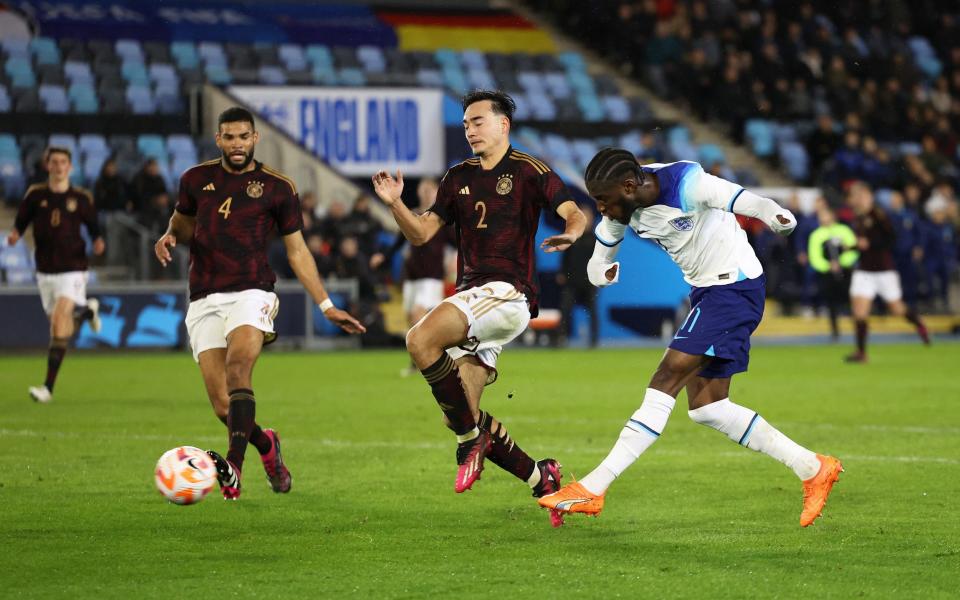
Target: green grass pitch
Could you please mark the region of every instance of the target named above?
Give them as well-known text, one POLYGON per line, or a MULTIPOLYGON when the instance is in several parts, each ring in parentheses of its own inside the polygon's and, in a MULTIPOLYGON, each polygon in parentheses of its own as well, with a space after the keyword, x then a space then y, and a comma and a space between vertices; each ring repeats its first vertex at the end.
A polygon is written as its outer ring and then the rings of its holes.
MULTIPOLYGON (((960 571, 960 383, 960 344, 875 346, 868 365, 843 365, 843 347, 755 347, 750 373, 734 378, 731 399, 757 410, 798 443, 840 457, 846 467, 820 521, 806 530, 798 526, 802 488, 791 472, 771 459, 736 446, 720 434, 688 420, 683 395, 663 436, 608 492, 605 512, 597 520, 574 515, 554 531, 524 485, 488 463, 482 480, 467 494, 454 494, 454 442, 421 378, 398 378, 406 359, 400 352, 332 353, 265 353, 255 369, 259 421, 280 431, 294 480, 289 496, 270 492, 253 448, 248 452, 242 500, 228 504, 215 495, 192 507, 171 506, 153 489, 153 466, 162 452, 181 443, 225 450, 226 432, 208 408, 199 373, 188 354, 68 354, 52 405, 34 405, 25 390, 43 379, 44 356, 0 357, 0 596, 45 598, 318 597, 410 598, 445 597, 545 598, 563 593, 578 598, 712 597, 749 598, 956 597, 960 571)), ((507 424, 515 440, 535 457, 554 456, 563 463, 565 476, 586 474, 605 454, 640 401, 660 350, 528 351, 509 349, 502 357, 500 381, 487 389, 483 405, 507 424)))

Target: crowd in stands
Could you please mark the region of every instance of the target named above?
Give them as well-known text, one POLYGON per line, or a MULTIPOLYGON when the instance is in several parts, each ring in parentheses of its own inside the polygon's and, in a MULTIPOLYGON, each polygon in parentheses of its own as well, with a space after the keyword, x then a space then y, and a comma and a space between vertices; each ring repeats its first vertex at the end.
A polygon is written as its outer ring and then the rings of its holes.
MULTIPOLYGON (((898 262, 908 302, 925 301, 928 309, 944 309, 950 278, 956 275, 959 218, 956 193, 960 176, 960 4, 936 0, 873 2, 772 2, 761 0, 625 0, 601 3, 532 0, 531 4, 558 20, 559 25, 646 84, 659 97, 684 105, 699 118, 728 128, 731 135, 749 145, 758 156, 774 158, 797 183, 820 186, 828 202, 844 216, 844 192, 854 180, 864 181, 877 191, 877 199, 898 225, 898 262)), ((814 213, 804 214, 799 231, 785 242, 760 231, 751 231, 752 240, 775 281, 768 288, 788 304, 816 304, 814 278, 806 260, 806 240, 817 223, 814 213)))

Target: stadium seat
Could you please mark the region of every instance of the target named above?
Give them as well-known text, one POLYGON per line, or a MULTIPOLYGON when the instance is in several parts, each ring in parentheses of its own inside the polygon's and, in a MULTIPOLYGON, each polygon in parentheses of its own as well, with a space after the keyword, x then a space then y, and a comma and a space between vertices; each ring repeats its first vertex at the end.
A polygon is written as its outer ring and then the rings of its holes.
POLYGON ((386 68, 386 60, 381 47, 369 46, 361 46, 357 48, 357 57, 363 65, 363 69, 367 72, 378 73, 383 73, 386 68))
POLYGON ((801 181, 806 180, 809 174, 809 160, 808 155, 804 146, 797 142, 785 142, 779 146, 779 154, 781 162, 791 178, 801 181))
POLYGON ((578 139, 573 141, 570 145, 574 162, 577 167, 585 167, 596 154, 599 149, 597 144, 594 141, 586 139, 578 139))
POLYGON ((583 114, 583 120, 590 122, 596 122, 604 120, 605 115, 603 107, 596 95, 589 93, 578 92, 576 100, 583 114))
POLYGON ((615 122, 628 122, 631 118, 629 106, 625 98, 617 94, 604 96, 601 101, 605 112, 609 120, 615 122))
POLYGON ((68 81, 72 84, 81 83, 94 84, 94 76, 90 69, 90 65, 86 62, 68 61, 63 66, 64 73, 68 81))
POLYGON ((176 41, 171 43, 170 48, 170 53, 178 68, 183 69, 196 69, 199 65, 200 59, 193 42, 185 41, 176 41))
POLYGON ((57 133, 49 135, 48 144, 50 146, 62 147, 69 149, 71 153, 75 156, 78 154, 78 146, 76 138, 70 134, 57 133))
POLYGON ((555 162, 564 162, 570 164, 574 163, 574 156, 570 144, 564 137, 554 134, 546 134, 543 138, 544 148, 551 159, 555 162))
POLYGON ((333 67, 333 58, 332 54, 327 46, 315 44, 311 44, 306 51, 306 57, 308 58, 315 68, 320 67, 332 69, 333 67))
POLYGON ((227 66, 227 59, 222 45, 219 42, 205 41, 199 43, 197 47, 197 53, 202 60, 205 66, 216 65, 223 66, 227 66))
POLYGON ((50 113, 56 113, 61 114, 69 112, 70 105, 63 86, 45 85, 41 85, 38 90, 39 95, 46 111, 50 113))
POLYGON ((475 89, 496 89, 497 85, 489 71, 484 68, 470 68, 466 73, 468 85, 475 89))
POLYGON ((135 62, 144 63, 144 54, 140 42, 134 39, 120 39, 115 42, 114 48, 117 54, 124 62, 135 62))
POLYGON ((157 159, 161 162, 167 161, 167 150, 165 141, 162 136, 154 134, 146 134, 138 136, 136 144, 137 150, 146 157, 152 157, 157 159))
POLYGON ((0 112, 10 112, 12 109, 12 102, 8 92, 6 86, 0 84, 0 112))
POLYGON ((345 86, 355 86, 357 87, 366 85, 366 79, 362 70, 358 68, 344 68, 339 70, 337 75, 338 83, 345 86))
POLYGON ((426 87, 433 87, 442 88, 444 84, 443 75, 439 70, 431 69, 422 69, 417 71, 416 77, 419 85, 426 87))
POLYGON ((272 85, 281 86, 286 84, 286 78, 283 69, 275 66, 260 66, 258 73, 258 77, 260 82, 266 85, 272 85))
POLYGON ((533 118, 537 120, 546 121, 552 121, 556 119, 557 113, 555 105, 552 99, 543 92, 531 92, 526 95, 530 105, 530 110, 533 118))
POLYGON ((229 85, 232 80, 231 74, 228 68, 223 64, 212 64, 208 63, 204 69, 207 79, 212 83, 218 85, 229 85))
POLYGON ((461 61, 465 68, 470 69, 480 69, 487 70, 488 66, 486 56, 484 53, 476 50, 466 50, 460 53, 461 61))
POLYGON ((302 47, 298 44, 292 44, 288 43, 279 45, 278 53, 279 57, 287 69, 293 71, 301 71, 307 69, 307 58, 302 47))
POLYGON ((726 164, 726 158, 722 149, 718 146, 714 144, 701 144, 698 149, 697 159, 705 169, 709 169, 713 164, 726 164))
POLYGON ((775 146, 775 140, 773 130, 769 122, 761 119, 750 119, 745 124, 745 135, 750 144, 752 150, 754 154, 760 157, 769 157, 773 155, 775 146))
POLYGON ((570 97, 572 93, 572 89, 568 78, 563 73, 547 73, 544 77, 544 84, 551 95, 558 99, 566 99, 570 97))

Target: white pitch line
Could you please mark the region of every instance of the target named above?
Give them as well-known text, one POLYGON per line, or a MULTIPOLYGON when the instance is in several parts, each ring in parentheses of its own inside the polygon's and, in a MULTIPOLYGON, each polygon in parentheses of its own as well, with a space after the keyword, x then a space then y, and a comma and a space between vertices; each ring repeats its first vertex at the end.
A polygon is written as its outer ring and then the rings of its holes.
MULTIPOLYGON (((368 449, 433 450, 447 450, 452 448, 452 442, 448 444, 431 442, 385 441, 355 441, 324 438, 284 438, 284 442, 304 446, 318 445, 323 447, 368 449)), ((182 437, 175 434, 163 435, 120 432, 78 432, 19 430, 0 428, 0 439, 4 436, 19 437, 51 437, 60 439, 88 437, 109 438, 137 441, 182 442, 182 437)), ((926 463, 960 465, 960 460, 948 457, 899 455, 886 456, 877 455, 841 454, 840 459, 846 461, 926 463)), ((707 454, 696 452, 659 447, 654 447, 653 453, 667 456, 740 458, 752 456, 754 452, 721 450, 707 454)), ((548 449, 555 454, 604 454, 609 450, 608 446, 599 444, 590 446, 582 445, 548 449)), ((223 436, 192 436, 191 442, 217 443, 223 441, 223 436)), ((540 445, 530 447, 540 449, 540 445)))

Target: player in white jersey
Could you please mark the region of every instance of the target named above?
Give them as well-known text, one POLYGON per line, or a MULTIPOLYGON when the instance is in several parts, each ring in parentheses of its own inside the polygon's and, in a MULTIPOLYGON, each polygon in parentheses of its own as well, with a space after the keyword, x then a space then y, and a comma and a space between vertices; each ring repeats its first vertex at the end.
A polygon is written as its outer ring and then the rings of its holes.
POLYGON ((598 514, 602 509, 607 487, 661 435, 680 391, 686 388, 690 419, 726 434, 732 441, 775 458, 792 469, 803 482, 804 498, 800 524, 805 527, 818 518, 842 467, 837 458, 816 454, 796 444, 752 411, 729 400, 730 377, 748 369, 750 336, 762 317, 765 295, 765 278, 760 264, 734 214, 756 217, 777 233, 788 235, 796 226, 796 218, 786 209, 735 184, 704 172, 699 164, 687 161, 640 166, 630 151, 608 148, 597 154, 585 170, 586 186, 603 217, 595 231, 597 242, 587 270, 591 282, 600 288, 618 282, 620 266, 614 259, 627 227, 660 245, 683 271, 684 278, 691 286, 691 310, 662 359, 647 388, 641 406, 627 422, 609 455, 586 477, 538 500, 542 506, 560 511, 598 514))

